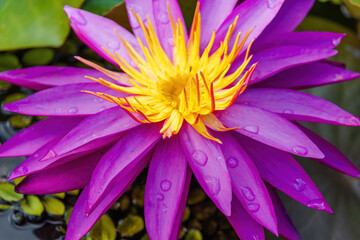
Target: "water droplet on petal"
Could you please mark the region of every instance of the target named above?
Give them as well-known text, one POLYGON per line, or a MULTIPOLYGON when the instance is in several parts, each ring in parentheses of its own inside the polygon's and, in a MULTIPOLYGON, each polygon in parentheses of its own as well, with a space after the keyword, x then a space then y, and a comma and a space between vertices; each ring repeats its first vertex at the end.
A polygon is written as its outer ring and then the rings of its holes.
POLYGON ((260 207, 261 206, 257 203, 249 203, 247 206, 249 211, 254 212, 255 212, 259 211, 260 207))
POLYGON ((343 80, 343 76, 339 74, 337 74, 336 73, 335 78, 340 81, 343 80))
POLYGON ((120 47, 120 43, 112 41, 107 41, 106 45, 111 49, 109 50, 118 50, 120 47))
POLYGON ((231 157, 227 159, 227 166, 230 168, 234 168, 238 166, 238 160, 236 158, 232 157, 231 157))
POLYGON ((56 153, 52 150, 50 150, 44 157, 39 160, 40 161, 45 161, 52 158, 56 157, 56 153))
POLYGON ((358 125, 360 124, 360 120, 357 118, 353 116, 342 116, 338 118, 337 119, 337 120, 339 123, 353 125, 358 125))
POLYGON ((80 11, 77 11, 73 12, 69 18, 71 21, 72 22, 79 25, 86 25, 87 22, 85 18, 80 11))
POLYGON ((294 111, 290 109, 284 109, 283 112, 285 114, 294 114, 294 111))
POLYGON ((251 188, 246 187, 242 187, 244 188, 241 188, 242 193, 245 198, 250 201, 254 201, 256 198, 254 193, 251 188))
POLYGON ((291 148, 293 149, 291 150, 295 151, 293 152, 299 155, 307 155, 308 151, 308 149, 306 147, 297 145, 291 148))
POLYGON ((159 202, 160 201, 164 200, 164 195, 162 193, 158 193, 156 194, 156 198, 159 202))
POLYGON ((165 192, 170 190, 172 183, 168 180, 164 180, 160 183, 160 187, 164 192, 165 190, 165 192))
POLYGON ((259 130, 259 127, 257 126, 247 126, 242 129, 250 133, 257 134, 258 134, 259 130))
POLYGON ((303 180, 299 178, 298 180, 297 178, 293 184, 294 188, 299 192, 305 191, 304 190, 306 186, 306 182, 303 180))
POLYGON ((165 12, 160 12, 157 17, 158 17, 158 19, 161 23, 166 24, 170 21, 168 14, 165 12))
POLYGON ((166 204, 163 204, 162 211, 164 213, 166 213, 168 210, 168 208, 166 204))
POLYGON ((258 236, 253 236, 253 240, 260 240, 260 237, 258 236))
POLYGON ((80 110, 76 107, 73 107, 69 109, 68 112, 70 114, 74 114, 78 112, 80 110))
POLYGON ((95 99, 94 97, 94 102, 99 103, 104 102, 104 99, 100 98, 101 97, 96 97, 95 99))
POLYGON ((276 0, 268 0, 267 2, 267 6, 272 9, 273 8, 277 5, 278 1, 276 0))
POLYGON ((19 173, 26 174, 28 172, 28 168, 24 166, 21 166, 19 167, 17 172, 21 172, 19 173))
POLYGON ((317 200, 312 200, 307 203, 307 206, 314 209, 321 210, 325 210, 326 208, 326 204, 324 200, 322 199, 315 199, 317 200))
POLYGON ((205 181, 209 189, 210 194, 215 195, 216 195, 220 192, 221 186, 220 188, 220 183, 218 179, 218 178, 213 177, 209 176, 207 176, 206 178, 205 176, 205 181))
POLYGON ((173 47, 175 45, 174 41, 175 40, 171 37, 167 39, 168 44, 173 47))
POLYGON ((333 46, 335 47, 340 44, 342 38, 340 37, 333 39, 332 42, 333 46))
POLYGON ((192 154, 192 158, 197 164, 201 166, 205 166, 207 162, 208 158, 206 154, 206 153, 202 152, 204 151, 199 150, 195 150, 192 154))

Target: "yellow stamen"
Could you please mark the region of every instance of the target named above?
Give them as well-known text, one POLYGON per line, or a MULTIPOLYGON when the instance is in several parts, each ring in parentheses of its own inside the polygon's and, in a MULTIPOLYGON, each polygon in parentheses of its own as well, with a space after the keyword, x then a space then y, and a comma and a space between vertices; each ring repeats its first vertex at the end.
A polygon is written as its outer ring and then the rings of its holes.
MULTIPOLYGON (((126 111, 136 120, 143 123, 164 122, 161 132, 164 138, 173 136, 179 132, 184 121, 188 123, 203 136, 214 141, 221 142, 209 133, 208 128, 218 131, 228 131, 234 128, 225 128, 212 112, 219 110, 223 110, 233 104, 236 99, 246 88, 255 69, 257 64, 254 64, 245 71, 252 57, 249 53, 252 42, 248 46, 243 62, 234 72, 228 73, 231 66, 240 53, 252 29, 250 29, 240 41, 241 33, 237 34, 233 46, 228 46, 238 20, 237 17, 229 27, 225 37, 217 50, 211 52, 215 39, 215 31, 202 54, 200 50, 201 16, 198 2, 188 41, 186 39, 182 22, 174 20, 168 7, 168 12, 172 28, 174 41, 173 56, 170 60, 162 47, 155 30, 149 18, 147 18, 148 23, 147 27, 137 13, 133 12, 144 34, 146 41, 146 45, 138 38, 139 45, 143 53, 139 54, 131 45, 117 33, 120 40, 131 58, 135 62, 136 67, 131 66, 122 57, 103 48, 129 77, 126 84, 118 85, 100 78, 88 78, 115 90, 130 94, 129 97, 116 97, 101 93, 86 92, 117 104, 126 111)), ((78 59, 116 80, 119 76, 118 74, 100 67, 86 60, 80 58, 78 59)))

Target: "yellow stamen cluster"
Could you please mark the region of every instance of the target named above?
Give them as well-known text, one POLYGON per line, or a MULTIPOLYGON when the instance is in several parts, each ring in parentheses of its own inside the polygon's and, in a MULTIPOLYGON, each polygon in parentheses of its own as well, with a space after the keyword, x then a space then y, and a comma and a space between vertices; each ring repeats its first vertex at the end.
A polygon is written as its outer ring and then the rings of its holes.
MULTIPOLYGON (((170 137, 179 132, 184 120, 206 138, 221 142, 208 133, 207 127, 219 131, 231 130, 224 127, 212 112, 219 110, 223 110, 230 106, 245 89, 257 64, 252 65, 249 70, 242 74, 253 56, 249 56, 250 43, 243 62, 235 72, 228 74, 229 69, 243 47, 251 31, 251 29, 240 42, 240 32, 237 36, 233 46, 229 52, 229 42, 234 30, 238 17, 229 28, 225 37, 218 49, 211 53, 215 38, 215 32, 213 32, 212 37, 206 48, 201 54, 200 45, 201 17, 199 11, 199 5, 197 5, 191 30, 189 40, 186 39, 182 22, 178 20, 176 24, 168 10, 174 36, 173 59, 169 59, 161 45, 149 17, 147 27, 138 15, 134 13, 145 35, 147 48, 138 37, 138 41, 143 53, 141 55, 126 41, 119 36, 129 55, 137 67, 132 66, 116 53, 114 54, 103 48, 117 63, 124 72, 129 75, 129 86, 123 86, 112 83, 101 78, 89 78, 113 89, 129 94, 129 97, 117 97, 102 93, 87 92, 109 101, 116 103, 129 113, 134 119, 143 123, 164 122, 161 132, 164 137, 170 137)), ((103 73, 114 79, 119 78, 115 73, 96 67, 103 73)))

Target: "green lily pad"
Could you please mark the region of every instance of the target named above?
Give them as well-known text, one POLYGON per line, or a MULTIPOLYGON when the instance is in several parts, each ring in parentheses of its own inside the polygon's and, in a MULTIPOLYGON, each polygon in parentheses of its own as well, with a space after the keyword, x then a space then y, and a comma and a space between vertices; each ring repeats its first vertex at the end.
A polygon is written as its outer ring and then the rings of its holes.
POLYGON ((116 5, 124 1, 125 0, 87 0, 82 7, 84 10, 92 12, 99 15, 102 15, 107 12, 111 9, 116 5))
POLYGON ((51 197, 44 197, 42 200, 43 206, 44 204, 45 209, 48 213, 52 215, 59 216, 64 215, 65 210, 65 206, 63 202, 55 198, 51 197))
POLYGON ((98 221, 92 228, 89 233, 92 240, 115 240, 116 238, 116 230, 113 222, 111 218, 107 215, 103 215, 98 221))
POLYGON ((68 224, 71 216, 72 210, 73 212, 73 207, 72 207, 68 209, 67 209, 65 213, 65 220, 67 226, 68 224))
POLYGON ((14 189, 14 185, 10 183, 6 182, 1 182, 0 185, 0 198, 1 198, 6 201, 11 202, 17 202, 23 199, 23 194, 16 193, 14 189))
POLYGON ((38 197, 33 195, 27 195, 23 201, 21 203, 21 207, 24 212, 30 215, 39 216, 43 213, 44 209, 44 207, 42 203, 38 197))
POLYGON ((117 228, 120 234, 124 235, 125 236, 132 236, 138 233, 144 229, 144 220, 139 216, 134 216, 136 215, 132 216, 128 216, 120 222, 117 228))
POLYGON ((24 177, 20 177, 15 179, 14 180, 15 185, 19 184, 26 176, 22 176, 24 177))
POLYGON ((0 54, 0 71, 4 71, 9 70, 21 68, 21 65, 16 55, 10 53, 6 53, 4 54, 0 54))
POLYGON ((27 97, 27 95, 23 93, 15 93, 10 95, 9 95, 5 98, 4 103, 5 104, 6 104, 17 101, 23 99, 27 97))
POLYGON ((4 210, 9 209, 14 207, 12 205, 4 204, 0 204, 0 210, 4 210))
POLYGON ((16 128, 22 128, 27 127, 31 124, 32 120, 33 117, 31 116, 19 114, 17 114, 12 116, 11 116, 9 120, 10 121, 10 125, 16 128))
POLYGON ((68 34, 70 29, 68 24, 69 20, 63 10, 63 4, 65 3, 73 6, 74 7, 79 7, 82 2, 77 0, 73 1, 45 0, 24 0, 20 1, 6 0, 2 0, 0 7, 0 22, 2 23, 0 29, 0 51, 7 50, 48 46, 59 47, 64 43, 65 39, 68 34))
POLYGON ((193 229, 189 231, 186 235, 185 240, 203 240, 203 237, 200 231, 199 230, 195 230, 193 229))
POLYGON ((55 53, 53 49, 45 48, 41 48, 39 49, 32 49, 27 51, 23 56, 22 60, 25 65, 30 66, 47 65, 51 62, 54 57, 55 53))
POLYGON ((65 193, 57 193, 55 194, 51 194, 54 196, 61 199, 64 199, 66 195, 65 193))

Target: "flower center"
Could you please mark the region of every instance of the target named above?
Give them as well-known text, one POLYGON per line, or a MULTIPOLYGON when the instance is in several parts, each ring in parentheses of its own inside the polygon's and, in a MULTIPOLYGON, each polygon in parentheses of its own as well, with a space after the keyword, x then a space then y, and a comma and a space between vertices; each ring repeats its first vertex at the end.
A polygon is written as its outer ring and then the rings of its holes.
MULTIPOLYGON (((134 119, 143 123, 164 122, 163 127, 160 131, 164 137, 170 137, 179 132, 184 120, 205 137, 220 142, 209 133, 206 127, 219 131, 228 131, 216 117, 213 112, 219 110, 223 110, 233 104, 236 99, 246 88, 256 65, 252 65, 246 72, 245 69, 252 57, 249 53, 251 42, 245 54, 244 61, 236 71, 228 73, 231 65, 240 53, 251 31, 247 32, 244 38, 240 42, 240 33, 238 33, 232 48, 229 47, 229 42, 235 28, 238 17, 229 28, 224 39, 216 50, 212 49, 215 39, 215 30, 209 43, 201 54, 200 45, 201 18, 198 4, 195 13, 189 39, 185 35, 182 22, 179 20, 175 22, 168 8, 174 38, 173 55, 171 60, 163 49, 151 22, 148 17, 148 27, 144 24, 139 15, 133 12, 146 38, 147 47, 138 39, 142 52, 138 53, 130 44, 118 35, 132 60, 136 64, 136 68, 125 61, 122 57, 103 48, 117 63, 122 70, 130 77, 131 86, 121 86, 102 79, 87 77, 116 90, 130 94, 130 96, 124 98, 111 96, 103 93, 87 92, 109 101, 116 103, 130 114, 134 119)), ((110 77, 115 78, 114 73, 103 69, 101 70, 110 77)))

